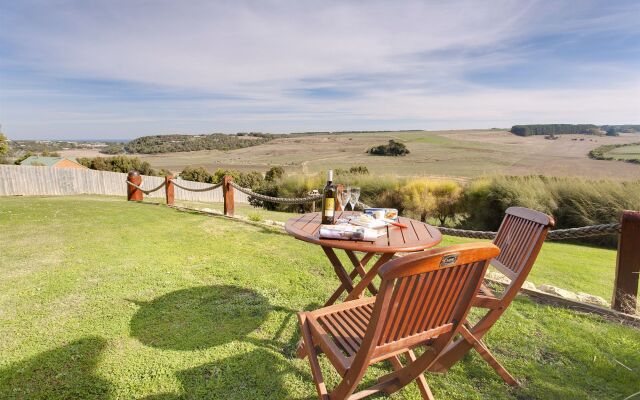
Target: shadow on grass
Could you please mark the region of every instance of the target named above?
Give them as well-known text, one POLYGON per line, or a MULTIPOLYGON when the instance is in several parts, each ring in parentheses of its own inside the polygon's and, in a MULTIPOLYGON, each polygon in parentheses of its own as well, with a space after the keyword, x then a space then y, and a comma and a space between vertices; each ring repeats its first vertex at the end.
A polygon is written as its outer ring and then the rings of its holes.
MULTIPOLYGON (((289 376, 291 382, 312 382, 310 373, 301 371, 271 352, 260 348, 250 352, 236 355, 218 361, 205 364, 176 373, 182 387, 181 393, 164 393, 147 397, 144 400, 210 399, 292 399, 291 388, 287 388, 283 385, 284 377, 289 376)), ((302 398, 308 399, 316 398, 303 396, 302 398)))
POLYGON ((130 326, 132 335, 146 345, 157 348, 177 350, 191 350, 204 349, 237 340, 244 340, 249 333, 257 329, 265 321, 268 312, 273 309, 266 298, 253 290, 229 285, 214 285, 197 287, 175 291, 157 298, 149 302, 134 301, 140 308, 133 317, 130 326))
POLYGON ((44 352, 25 361, 16 363, 5 369, 0 370, 0 399, 99 399, 109 397, 110 387, 108 382, 94 375, 94 371, 98 362, 100 355, 106 345, 106 341, 99 337, 90 336, 80 339, 65 346, 44 352))
POLYGON ((215 285, 191 288, 168 293, 149 302, 135 302, 141 307, 131 320, 131 334, 144 344, 152 347, 175 350, 194 350, 212 347, 235 341, 251 343, 258 347, 253 351, 233 355, 227 358, 178 372, 177 377, 182 386, 181 393, 163 393, 145 398, 149 400, 164 400, 184 398, 202 399, 270 399, 291 398, 290 388, 285 388, 283 384, 286 375, 294 381, 312 382, 310 374, 296 368, 286 358, 294 357, 299 337, 295 334, 288 340, 283 337, 288 325, 297 320, 294 310, 271 306, 265 297, 250 289, 228 285, 215 285), (265 322, 267 315, 271 310, 287 313, 271 339, 250 338, 249 334, 259 328, 265 322))

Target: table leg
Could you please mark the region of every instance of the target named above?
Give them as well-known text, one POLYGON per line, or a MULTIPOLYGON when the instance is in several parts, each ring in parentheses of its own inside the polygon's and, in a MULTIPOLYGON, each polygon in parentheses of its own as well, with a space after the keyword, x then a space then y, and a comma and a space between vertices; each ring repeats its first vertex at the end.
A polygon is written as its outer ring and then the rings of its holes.
MULTIPOLYGON (((322 246, 322 248, 332 264, 337 275, 341 283, 341 287, 344 287, 350 293, 353 289, 353 282, 350 276, 344 268, 342 264, 332 248, 328 247, 322 246)), ((333 303, 326 302, 330 304, 325 304, 325 306, 332 304, 333 303)), ((335 292, 333 297, 335 296, 335 292)))
MULTIPOLYGON (((345 250, 345 251, 355 268, 355 269, 362 279, 366 276, 366 271, 364 267, 375 254, 376 253, 368 253, 361 259, 363 260, 358 260, 358 259, 354 252, 349 250, 345 250)), ((377 290, 374 284, 371 282, 367 287, 372 294, 375 295, 377 294, 377 290)))
MULTIPOLYGON (((368 263, 375 254, 376 253, 368 253, 359 261, 356 256, 352 251, 350 256, 348 251, 347 253, 354 264, 354 268, 349 275, 351 282, 351 286, 350 290, 341 278, 341 284, 338 288, 327 301, 324 305, 325 307, 334 304, 335 302, 346 289, 347 295, 353 288, 353 284, 352 280, 359 274, 363 279, 366 274, 366 270, 365 272, 364 267, 368 263)), ((335 268, 335 262, 339 263, 344 271, 344 268, 336 256, 336 260, 331 261, 335 268)), ((375 294, 377 291, 372 283, 370 286, 370 290, 373 289, 372 293, 375 294)))
POLYGON ((394 254, 392 253, 384 253, 376 263, 372 267, 366 274, 358 283, 349 293, 345 301, 353 300, 359 298, 364 291, 367 286, 371 283, 378 273, 380 267, 392 258, 394 254))

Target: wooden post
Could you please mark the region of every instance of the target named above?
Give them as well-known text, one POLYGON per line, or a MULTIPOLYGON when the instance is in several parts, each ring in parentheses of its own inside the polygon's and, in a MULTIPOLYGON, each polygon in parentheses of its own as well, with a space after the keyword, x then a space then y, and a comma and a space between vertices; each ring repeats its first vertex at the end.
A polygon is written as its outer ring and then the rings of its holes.
POLYGON ((233 188, 230 183, 231 183, 233 179, 232 176, 225 175, 223 178, 223 182, 222 189, 223 187, 224 207, 224 214, 227 216, 234 216, 234 192, 233 188))
POLYGON ((341 203, 341 198, 342 193, 344 190, 344 185, 342 184, 337 184, 336 187, 336 197, 335 210, 338 211, 344 211, 344 207, 341 203))
POLYGON ((632 314, 636 313, 638 289, 640 276, 640 211, 624 211, 622 215, 617 257, 616 274, 614 284, 614 290, 612 304, 612 308, 625 313, 632 314))
POLYGON ((165 177, 165 182, 166 204, 169 205, 174 205, 174 197, 175 199, 174 192, 174 185, 172 181, 173 177, 173 176, 169 175, 165 177))
MULTIPOLYGON (((128 184, 127 185, 127 193, 128 201, 143 201, 143 192, 140 190, 128 184)), ((132 183, 138 186, 142 186, 142 176, 136 170, 128 172, 127 181, 132 183)))

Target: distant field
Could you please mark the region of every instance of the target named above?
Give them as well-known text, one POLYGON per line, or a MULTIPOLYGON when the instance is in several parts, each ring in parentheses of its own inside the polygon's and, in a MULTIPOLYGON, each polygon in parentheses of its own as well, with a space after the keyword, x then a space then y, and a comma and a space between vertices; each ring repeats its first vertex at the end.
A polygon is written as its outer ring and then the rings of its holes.
MULTIPOLYGON (((299 173, 314 173, 329 167, 344 168, 354 165, 366 165, 373 174, 394 174, 402 176, 424 175, 435 176, 471 177, 487 174, 504 174, 517 175, 540 174, 551 176, 578 176, 594 178, 611 178, 632 179, 640 176, 640 165, 589 159, 587 153, 600 145, 628 143, 638 141, 640 134, 624 134, 619 137, 600 137, 580 135, 563 135, 557 140, 545 140, 542 136, 520 137, 503 130, 469 130, 465 131, 425 131, 345 134, 339 135, 317 135, 276 139, 262 145, 225 152, 216 150, 139 156, 154 166, 180 172, 186 165, 203 166, 211 170, 218 168, 265 171, 274 165, 283 165, 288 172, 299 173), (385 143, 390 139, 402 140, 412 153, 404 157, 384 157, 367 155, 365 151, 372 146, 385 143)), ((65 154, 74 156, 70 150, 65 154)))
POLYGON ((627 146, 616 148, 606 153, 605 152, 605 156, 611 157, 622 160, 629 160, 633 159, 640 160, 640 145, 633 145, 631 146, 627 146))

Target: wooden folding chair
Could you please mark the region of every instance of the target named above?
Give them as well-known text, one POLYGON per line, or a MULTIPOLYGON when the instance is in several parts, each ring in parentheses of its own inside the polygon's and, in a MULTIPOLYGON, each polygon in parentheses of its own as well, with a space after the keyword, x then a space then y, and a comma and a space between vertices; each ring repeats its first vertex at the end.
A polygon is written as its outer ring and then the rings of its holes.
POLYGON ((447 370, 465 355, 472 348, 476 349, 479 353, 509 385, 515 386, 519 385, 514 377, 491 356, 482 340, 485 335, 501 316, 517 294, 527 278, 550 228, 554 225, 554 218, 538 211, 520 207, 510 207, 507 211, 493 243, 499 247, 501 251, 499 256, 491 261, 491 265, 512 281, 500 294, 495 292, 483 284, 480 291, 476 296, 472 306, 488 309, 487 313, 472 327, 465 320, 466 332, 462 329, 462 337, 450 344, 444 352, 429 370, 433 372, 443 372, 447 370))
POLYGON ((478 291, 490 259, 500 254, 498 247, 490 243, 474 243, 436 249, 414 254, 386 263, 380 270, 381 284, 376 297, 358 299, 308 312, 298 313, 302 335, 318 394, 320 399, 360 399, 381 391, 392 394, 416 379, 423 398, 434 399, 423 373, 446 348, 456 334, 463 333, 466 329, 462 324, 471 306, 471 302, 478 291), (381 377, 375 385, 354 393, 369 365, 389 359, 395 371, 381 377), (331 392, 326 388, 318 360, 318 353, 324 353, 343 379, 331 392), (425 346, 425 351, 418 357, 412 350, 419 346, 425 346), (403 366, 399 356, 404 353, 408 359, 403 366))

